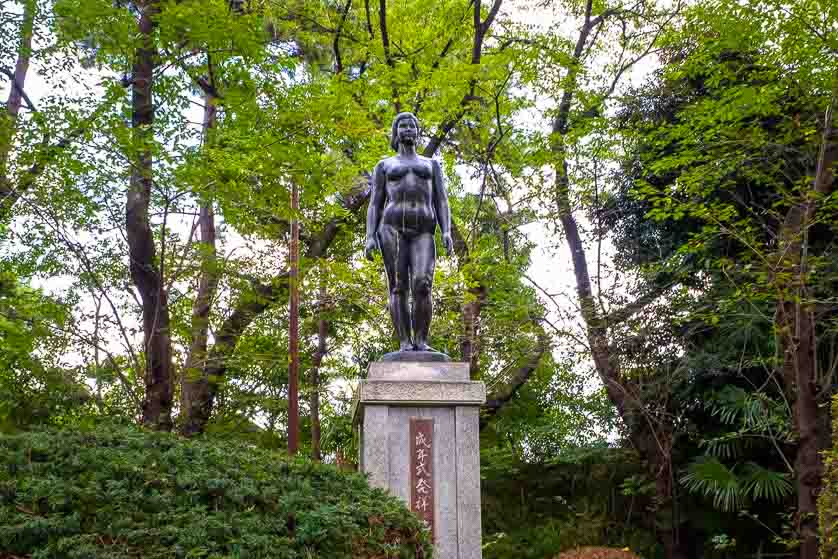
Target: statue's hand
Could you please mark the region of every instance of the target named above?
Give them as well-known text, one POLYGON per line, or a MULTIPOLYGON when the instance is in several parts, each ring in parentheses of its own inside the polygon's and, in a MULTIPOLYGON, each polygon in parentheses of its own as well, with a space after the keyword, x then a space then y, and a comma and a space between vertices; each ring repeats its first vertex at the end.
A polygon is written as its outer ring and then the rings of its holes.
POLYGON ((447 256, 450 257, 454 254, 454 246, 452 237, 449 232, 448 234, 443 234, 442 238, 443 244, 445 248, 447 256))
POLYGON ((374 252, 378 250, 378 243, 374 237, 367 238, 364 252, 365 256, 368 260, 372 261, 374 252))

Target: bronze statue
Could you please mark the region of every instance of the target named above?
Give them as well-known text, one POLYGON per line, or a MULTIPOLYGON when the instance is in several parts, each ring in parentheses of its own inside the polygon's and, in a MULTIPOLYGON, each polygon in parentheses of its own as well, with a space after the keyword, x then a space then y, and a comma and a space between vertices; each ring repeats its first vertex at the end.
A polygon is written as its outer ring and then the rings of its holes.
POLYGON ((367 216, 366 257, 371 260, 376 249, 381 248, 389 286, 389 307, 392 321, 400 343, 399 352, 386 355, 384 359, 448 359, 444 354, 437 353, 427 344, 432 313, 432 299, 431 295, 436 253, 434 235, 438 223, 448 256, 452 255, 451 216, 440 163, 417 154, 416 146, 419 135, 419 122, 412 113, 400 113, 395 118, 392 125, 390 145, 398 154, 382 160, 375 167, 372 179, 372 189, 367 216), (417 352, 435 352, 420 356, 417 352), (411 296, 412 308, 408 307, 411 296))

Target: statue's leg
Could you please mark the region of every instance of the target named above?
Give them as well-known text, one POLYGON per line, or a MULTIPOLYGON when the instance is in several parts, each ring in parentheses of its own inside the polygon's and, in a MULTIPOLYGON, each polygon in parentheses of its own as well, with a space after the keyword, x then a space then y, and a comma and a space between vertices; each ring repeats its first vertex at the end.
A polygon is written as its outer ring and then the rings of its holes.
POLYGON ((434 274, 436 250, 434 240, 434 235, 430 233, 424 233, 412 238, 410 245, 410 260, 412 276, 411 281, 411 287, 413 298, 413 316, 414 346, 416 350, 429 351, 433 349, 427 344, 432 316, 432 283, 434 274))
POLYGON ((410 259, 408 247, 409 243, 404 236, 391 226, 382 223, 378 231, 378 239, 384 262, 388 281, 389 295, 389 308, 393 324, 400 343, 400 350, 404 351, 412 349, 413 345, 411 339, 410 316, 408 304, 409 268, 410 259))

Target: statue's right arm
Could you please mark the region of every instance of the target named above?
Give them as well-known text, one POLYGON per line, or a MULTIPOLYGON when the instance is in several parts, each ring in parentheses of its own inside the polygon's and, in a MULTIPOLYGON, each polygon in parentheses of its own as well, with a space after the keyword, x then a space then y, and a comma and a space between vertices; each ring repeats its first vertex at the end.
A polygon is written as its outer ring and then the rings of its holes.
POLYGON ((371 251, 377 249, 377 231, 380 221, 386 196, 385 174, 381 161, 374 168, 371 184, 371 191, 367 214, 366 245, 365 251, 367 258, 371 258, 371 251))

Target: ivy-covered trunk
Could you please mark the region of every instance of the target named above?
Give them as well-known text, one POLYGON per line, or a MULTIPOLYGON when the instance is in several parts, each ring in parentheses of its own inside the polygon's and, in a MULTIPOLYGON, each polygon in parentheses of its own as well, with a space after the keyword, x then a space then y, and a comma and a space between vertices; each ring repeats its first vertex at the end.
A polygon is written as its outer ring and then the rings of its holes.
POLYGON ((144 341, 145 370, 144 374, 145 394, 142 406, 142 424, 155 429, 168 430, 172 428, 171 414, 173 395, 173 382, 168 302, 161 269, 157 262, 154 240, 149 221, 149 207, 153 183, 153 140, 154 107, 152 95, 156 50, 154 45, 155 19, 158 9, 156 0, 136 3, 139 11, 138 32, 141 44, 135 51, 132 78, 132 118, 131 175, 126 204, 126 234, 129 250, 131 277, 141 297, 144 341))
POLYGON ((452 235, 454 243, 454 251, 465 277, 468 287, 466 291, 465 300, 462 307, 463 336, 460 344, 461 360, 469 364, 470 377, 474 380, 479 380, 479 323, 482 307, 487 295, 487 289, 481 278, 477 277, 471 265, 470 250, 456 222, 452 222, 452 235))

